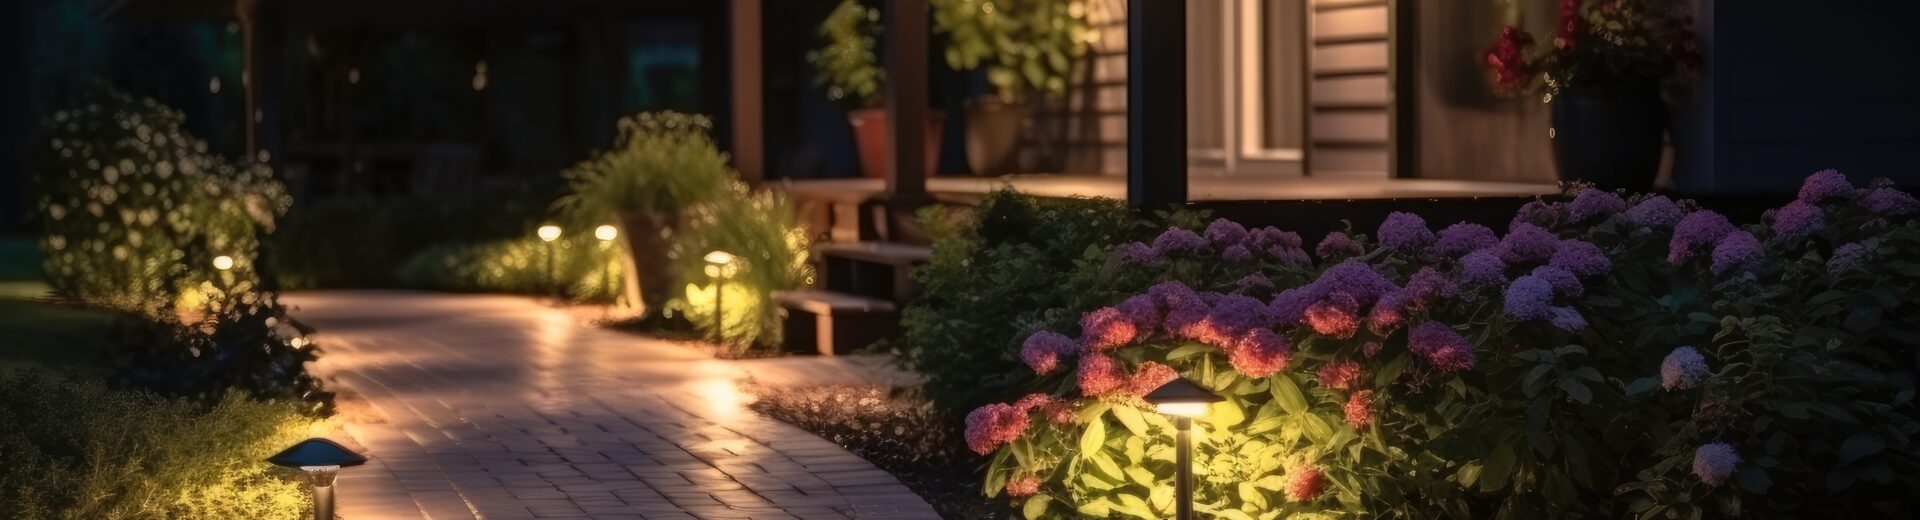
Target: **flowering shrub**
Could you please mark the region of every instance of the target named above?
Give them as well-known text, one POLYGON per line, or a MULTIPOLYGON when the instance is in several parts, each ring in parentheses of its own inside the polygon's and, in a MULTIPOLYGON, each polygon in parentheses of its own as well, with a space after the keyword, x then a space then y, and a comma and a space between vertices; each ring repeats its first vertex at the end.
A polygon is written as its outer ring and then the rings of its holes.
POLYGON ((30 147, 35 181, 35 206, 48 280, 61 295, 108 307, 155 312, 169 310, 182 295, 245 291, 257 283, 255 253, 258 248, 257 228, 271 232, 275 220, 292 202, 268 169, 253 160, 234 164, 207 152, 207 145, 183 130, 184 115, 151 99, 134 97, 103 86, 89 92, 87 104, 57 112, 42 123, 41 133, 30 147), (214 267, 214 257, 232 257, 232 269, 222 276, 214 267), (219 284, 221 276, 233 278, 230 284, 219 284))
POLYGON ((1195 424, 1196 510, 1221 518, 1386 516, 1462 518, 1780 516, 1814 510, 1893 516, 1920 508, 1920 446, 1915 445, 1913 345, 1920 344, 1920 229, 1912 196, 1880 183, 1859 189, 1831 170, 1811 176, 1795 206, 1769 213, 1762 224, 1737 226, 1719 214, 1662 197, 1579 190, 1566 202, 1537 202, 1522 210, 1503 237, 1472 223, 1433 228, 1416 214, 1394 214, 1374 236, 1332 233, 1309 260, 1296 235, 1217 220, 1202 233, 1172 228, 1153 240, 1114 246, 1102 269, 1144 279, 1144 290, 1114 296, 1070 324, 1031 333, 1018 355, 1039 377, 1027 398, 983 406, 967 416, 966 444, 990 459, 983 491, 1013 498, 1028 517, 1169 517, 1174 507, 1172 425, 1139 397, 1180 376, 1225 397, 1195 424))

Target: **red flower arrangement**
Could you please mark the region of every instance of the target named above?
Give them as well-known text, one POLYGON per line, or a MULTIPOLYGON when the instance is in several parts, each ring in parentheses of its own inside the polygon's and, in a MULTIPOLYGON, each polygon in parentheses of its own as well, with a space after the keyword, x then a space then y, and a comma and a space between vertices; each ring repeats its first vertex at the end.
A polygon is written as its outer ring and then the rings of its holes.
POLYGON ((1596 85, 1615 85, 1688 78, 1701 66, 1690 14, 1685 13, 1680 0, 1560 0, 1558 21, 1551 49, 1534 50, 1535 36, 1513 25, 1504 26, 1492 46, 1482 53, 1482 60, 1492 73, 1492 87, 1497 94, 1507 96, 1520 95, 1539 85, 1545 88, 1547 101, 1562 88, 1596 85))

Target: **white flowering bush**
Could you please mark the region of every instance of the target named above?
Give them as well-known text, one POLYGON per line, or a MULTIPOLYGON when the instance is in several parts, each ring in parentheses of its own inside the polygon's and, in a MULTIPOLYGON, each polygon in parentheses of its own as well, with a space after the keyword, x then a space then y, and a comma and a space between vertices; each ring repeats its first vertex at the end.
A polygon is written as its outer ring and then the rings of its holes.
POLYGON ((1667 197, 1578 190, 1568 202, 1535 202, 1521 209, 1504 233, 1464 222, 1435 230, 1416 214, 1393 213, 1372 237, 1333 232, 1308 253, 1296 234, 1216 220, 1201 233, 1174 227, 1151 241, 1117 245, 1079 271, 1112 274, 1129 288, 1152 282, 1081 315, 1078 326, 1034 331, 1017 350, 1033 375, 1026 397, 976 408, 967 418, 966 443, 988 460, 984 492, 1012 497, 1028 517, 1167 518, 1173 512, 1172 426, 1140 398, 1173 378, 1185 378, 1225 398, 1195 423, 1196 509, 1206 516, 1237 519, 1382 517, 1461 518, 1794 516, 1806 510, 1901 518, 1920 510, 1920 428, 1913 402, 1920 326, 1920 201, 1883 183, 1858 188, 1836 171, 1811 176, 1796 200, 1751 226, 1667 197))
POLYGON ((207 144, 183 130, 184 115, 151 99, 134 97, 103 86, 92 89, 83 104, 48 116, 31 146, 36 211, 48 280, 59 294, 101 306, 148 311, 169 309, 185 295, 245 293, 258 281, 255 260, 260 230, 271 231, 274 219, 288 208, 291 199, 265 166, 249 160, 235 164, 207 151, 207 144), (220 255, 232 259, 232 268, 222 275, 213 265, 220 255))

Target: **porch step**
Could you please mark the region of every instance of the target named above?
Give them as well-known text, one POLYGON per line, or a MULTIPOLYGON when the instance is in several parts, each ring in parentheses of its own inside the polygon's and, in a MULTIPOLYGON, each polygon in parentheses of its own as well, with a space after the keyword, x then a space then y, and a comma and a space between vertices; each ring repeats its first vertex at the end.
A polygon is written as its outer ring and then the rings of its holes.
POLYGON ((889 301, 898 304, 903 304, 912 299, 918 292, 909 275, 914 266, 929 261, 932 257, 931 247, 885 242, 828 242, 815 245, 813 252, 822 269, 823 285, 826 290, 889 301))
POLYGON ((844 354, 871 344, 879 340, 896 336, 899 329, 899 315, 897 306, 891 301, 827 290, 799 290, 774 293, 774 300, 788 312, 783 325, 785 341, 789 349, 800 351, 813 351, 823 355, 844 354))

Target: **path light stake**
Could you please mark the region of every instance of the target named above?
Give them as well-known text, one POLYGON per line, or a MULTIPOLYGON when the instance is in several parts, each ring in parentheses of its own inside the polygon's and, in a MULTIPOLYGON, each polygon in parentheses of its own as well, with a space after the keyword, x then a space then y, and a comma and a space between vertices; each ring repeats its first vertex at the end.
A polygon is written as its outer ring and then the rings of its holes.
POLYGON ((277 466, 301 470, 307 475, 312 492, 316 520, 334 520, 334 480, 339 468, 362 465, 368 459, 330 440, 322 438, 312 438, 301 442, 269 458, 268 462, 277 466))
MULTIPOLYGON (((610 251, 613 240, 617 238, 618 234, 617 227, 610 225, 600 225, 595 230, 594 235, 600 241, 603 251, 610 251)), ((609 303, 609 308, 618 304, 618 296, 614 294, 615 290, 611 282, 610 271, 605 260, 601 261, 602 280, 608 291, 609 295, 613 297, 613 301, 609 303)))
POLYGON ((562 230, 559 226, 550 224, 540 226, 537 230, 537 235, 546 245, 546 274, 549 287, 556 302, 559 297, 559 291, 557 277, 554 271, 555 246, 554 242, 561 236, 562 230))
POLYGON ((1176 504, 1178 520, 1193 520, 1192 469, 1190 432, 1192 419, 1205 416, 1209 404, 1226 400, 1224 398, 1194 384, 1183 378, 1176 378, 1143 397, 1145 401, 1156 406, 1158 412, 1171 417, 1176 425, 1176 504))
POLYGON ((733 268, 736 257, 730 253, 715 250, 705 255, 704 259, 708 264, 705 269, 705 273, 709 275, 714 289, 714 318, 715 322, 714 333, 715 340, 722 338, 724 325, 722 300, 724 279, 733 268))

